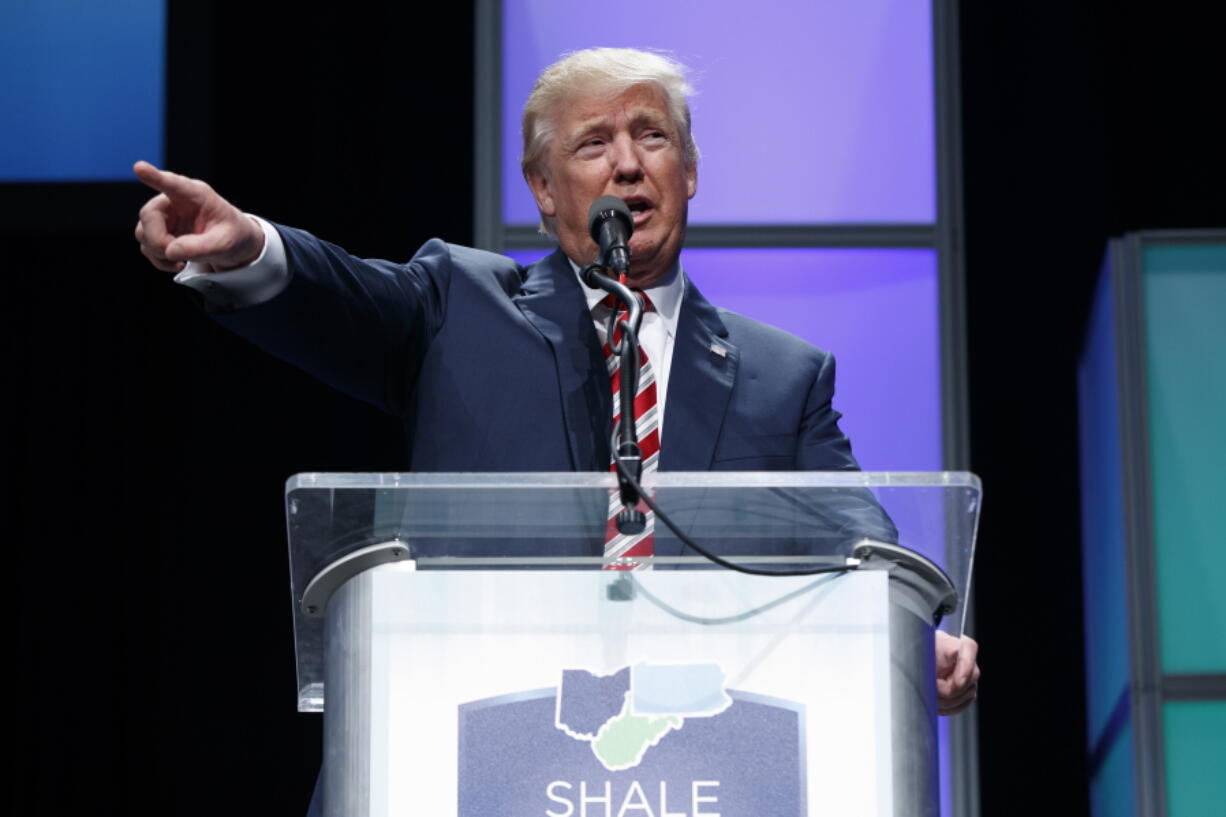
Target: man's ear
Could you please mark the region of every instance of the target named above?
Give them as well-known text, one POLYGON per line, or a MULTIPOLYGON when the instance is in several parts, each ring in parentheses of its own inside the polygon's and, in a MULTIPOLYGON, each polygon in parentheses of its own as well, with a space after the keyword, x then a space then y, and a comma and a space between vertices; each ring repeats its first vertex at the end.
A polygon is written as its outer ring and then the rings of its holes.
POLYGON ((686 170, 688 198, 693 198, 697 190, 697 162, 694 165, 686 170))
POLYGON ((525 177, 539 210, 543 216, 550 217, 556 216, 556 206, 552 196, 551 189, 548 178, 541 172, 534 170, 526 173, 525 177))

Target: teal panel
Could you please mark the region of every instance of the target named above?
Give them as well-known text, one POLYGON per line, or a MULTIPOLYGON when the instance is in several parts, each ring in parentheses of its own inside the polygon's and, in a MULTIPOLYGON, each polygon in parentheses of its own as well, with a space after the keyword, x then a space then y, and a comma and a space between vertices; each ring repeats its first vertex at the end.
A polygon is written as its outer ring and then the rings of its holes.
POLYGON ((1090 782, 1091 814, 1095 817, 1133 817, 1137 814, 1134 758, 1133 753, 1133 732, 1130 724, 1123 728, 1104 760, 1103 764, 1090 782))
POLYGON ((1226 813, 1226 775, 1222 772, 1226 753, 1226 701, 1168 702, 1163 708, 1168 814, 1172 817, 1220 817, 1226 813))
POLYGON ((1113 708, 1128 684, 1130 664, 1120 427, 1118 365, 1116 349, 1115 289, 1108 260, 1104 262, 1097 286, 1077 372, 1078 382, 1084 625, 1085 629, 1088 745, 1091 749, 1099 744, 1113 708))
POLYGON ((1145 320, 1147 390, 1162 669, 1164 673, 1226 672, 1226 544, 1226 243, 1220 244, 1150 246, 1143 249, 1142 274, 1145 320))

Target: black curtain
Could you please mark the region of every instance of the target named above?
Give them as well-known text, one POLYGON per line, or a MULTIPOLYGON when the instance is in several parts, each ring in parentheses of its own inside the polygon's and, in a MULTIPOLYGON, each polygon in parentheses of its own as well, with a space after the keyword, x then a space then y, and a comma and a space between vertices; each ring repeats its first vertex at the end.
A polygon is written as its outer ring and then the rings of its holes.
MULTIPOLYGON (((18 814, 303 815, 320 759, 320 719, 297 714, 282 485, 296 471, 402 471, 406 466, 399 422, 333 392, 222 330, 202 314, 191 294, 143 261, 131 236, 139 206, 150 195, 138 185, 2 185, 8 292, 4 298, 11 343, 9 390, 17 414, 9 426, 10 529, 17 622, 11 743, 16 754, 11 811, 18 814)), ((358 254, 406 260, 431 235, 471 242, 473 10, 463 3, 433 6, 359 1, 313 7, 290 3, 170 3, 167 143, 169 168, 203 177, 241 209, 319 233, 358 254)))

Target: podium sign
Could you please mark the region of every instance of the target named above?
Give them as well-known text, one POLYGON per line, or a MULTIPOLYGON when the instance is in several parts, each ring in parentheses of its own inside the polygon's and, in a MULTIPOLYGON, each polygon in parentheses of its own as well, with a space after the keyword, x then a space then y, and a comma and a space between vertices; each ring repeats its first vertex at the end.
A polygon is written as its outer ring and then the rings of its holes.
POLYGON ((599 570, 610 475, 303 475, 290 482, 289 504, 299 643, 300 708, 325 708, 324 814, 333 815, 438 815, 524 817, 696 817, 700 815, 937 814, 932 635, 940 591, 932 592, 911 568, 866 554, 866 539, 886 548, 914 537, 916 519, 935 527, 919 542, 948 556, 950 531, 969 531, 970 540, 954 548, 955 563, 967 570, 975 522, 950 519, 956 503, 978 507, 978 485, 970 475, 922 475, 924 486, 899 484, 904 475, 657 475, 656 501, 684 521, 691 537, 727 557, 777 572, 851 563, 860 569, 817 575, 756 576, 715 567, 660 531, 653 569, 623 573, 599 570), (928 492, 926 516, 897 498, 928 492))

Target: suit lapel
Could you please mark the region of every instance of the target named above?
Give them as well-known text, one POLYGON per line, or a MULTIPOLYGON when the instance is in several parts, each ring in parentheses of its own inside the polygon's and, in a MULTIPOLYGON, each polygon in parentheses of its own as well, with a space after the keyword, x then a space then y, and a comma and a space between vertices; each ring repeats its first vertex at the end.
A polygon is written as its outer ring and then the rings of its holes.
POLYGON ((611 397, 607 372, 594 326, 582 289, 564 253, 560 249, 528 268, 521 294, 514 299, 520 311, 545 339, 551 347, 557 372, 562 408, 572 465, 575 470, 604 470, 610 460, 608 427, 611 421, 611 397))
MULTIPOLYGON (((723 425, 737 370, 739 350, 727 340, 728 332, 717 312, 687 279, 670 371, 661 452, 660 469, 672 471, 709 471, 713 463, 716 445, 723 425)), ((677 526, 692 533, 694 524, 706 501, 707 489, 673 489, 659 497, 677 526)), ((695 555, 657 522, 656 554, 661 555, 695 555)))
POLYGON ((698 291, 691 281, 687 280, 679 320, 670 370, 660 464, 661 470, 680 471, 709 471, 712 465, 716 446, 735 380, 739 356, 739 349, 727 340, 728 332, 717 312, 698 291))

